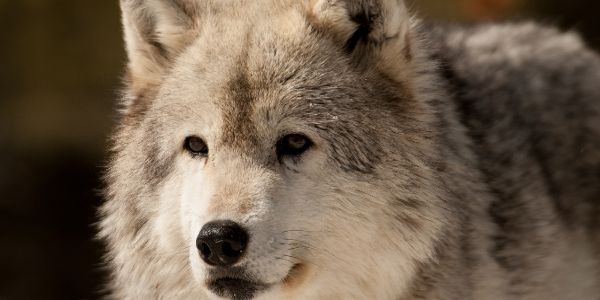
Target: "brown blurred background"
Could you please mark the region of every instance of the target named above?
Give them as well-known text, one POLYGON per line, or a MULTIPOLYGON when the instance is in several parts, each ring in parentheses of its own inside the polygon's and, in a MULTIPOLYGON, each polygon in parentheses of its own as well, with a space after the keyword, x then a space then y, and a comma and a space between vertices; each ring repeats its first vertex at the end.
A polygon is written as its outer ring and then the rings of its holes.
MULTIPOLYGON (((115 118, 114 110, 124 62, 119 21, 118 0, 85 1, 77 0, 0 0, 0 22, 2 29, 0 48, 0 299, 92 299, 98 297, 103 275, 99 267, 102 245, 93 240, 95 211, 101 201, 98 190, 101 186, 100 178, 107 151, 107 140, 115 118)), ((581 30, 592 45, 600 45, 600 6, 593 0, 413 0, 410 5, 422 15, 436 19, 462 22, 533 18, 568 29, 581 30)))

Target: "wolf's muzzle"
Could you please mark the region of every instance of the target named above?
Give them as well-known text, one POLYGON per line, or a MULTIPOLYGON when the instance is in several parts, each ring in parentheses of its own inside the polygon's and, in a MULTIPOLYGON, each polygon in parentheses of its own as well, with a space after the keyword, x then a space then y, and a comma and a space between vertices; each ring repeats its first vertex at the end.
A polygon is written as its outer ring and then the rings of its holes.
POLYGON ((248 233, 239 225, 233 221, 223 220, 218 221, 213 221, 208 223, 203 226, 196 240, 196 245, 204 262, 211 266, 224 267, 228 267, 233 265, 240 260, 244 253, 248 242, 248 233))

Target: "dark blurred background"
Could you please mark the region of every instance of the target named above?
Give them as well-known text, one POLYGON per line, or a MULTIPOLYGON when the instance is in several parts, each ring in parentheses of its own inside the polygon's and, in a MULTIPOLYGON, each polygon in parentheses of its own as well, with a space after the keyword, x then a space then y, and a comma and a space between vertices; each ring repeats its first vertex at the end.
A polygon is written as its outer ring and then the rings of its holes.
MULTIPOLYGON (((106 161, 108 138, 115 119, 114 109, 120 84, 120 78, 125 61, 119 22, 118 0, 87 1, 75 0, 0 0, 0 22, 2 29, 0 48, 0 300, 13 299, 95 299, 104 277, 99 268, 102 245, 93 240, 96 209, 99 205, 102 167, 106 161)), ((441 20, 468 22, 477 21, 533 18, 568 29, 580 30, 596 49, 600 44, 600 7, 595 0, 413 0, 410 5, 423 16, 441 20)))

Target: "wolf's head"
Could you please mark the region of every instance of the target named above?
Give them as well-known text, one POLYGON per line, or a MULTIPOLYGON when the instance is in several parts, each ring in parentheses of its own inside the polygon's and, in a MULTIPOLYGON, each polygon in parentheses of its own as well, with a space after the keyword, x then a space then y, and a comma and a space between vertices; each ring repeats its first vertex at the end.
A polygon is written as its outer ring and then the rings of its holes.
POLYGON ((121 127, 116 138, 115 155, 108 174, 108 201, 103 210, 102 235, 107 238, 111 251, 109 258, 114 267, 116 294, 179 297, 202 295, 240 299, 268 297, 279 299, 337 298, 388 299, 405 293, 418 264, 430 258, 443 218, 434 169, 438 160, 434 112, 424 95, 424 83, 423 54, 404 5, 401 0, 315 0, 307 1, 227 0, 121 0, 129 61, 126 93, 121 127))

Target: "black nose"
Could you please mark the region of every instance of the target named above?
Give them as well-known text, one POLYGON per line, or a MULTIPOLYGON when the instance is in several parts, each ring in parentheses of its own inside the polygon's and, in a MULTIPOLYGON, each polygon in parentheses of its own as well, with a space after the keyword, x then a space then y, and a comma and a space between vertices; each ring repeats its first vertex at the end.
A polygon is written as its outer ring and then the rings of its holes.
POLYGON ((242 257, 248 241, 248 235, 245 230, 236 223, 231 221, 212 221, 203 226, 196 240, 196 244, 202 258, 207 264, 220 267, 230 266, 236 263, 242 257))

